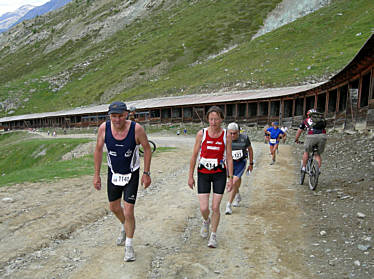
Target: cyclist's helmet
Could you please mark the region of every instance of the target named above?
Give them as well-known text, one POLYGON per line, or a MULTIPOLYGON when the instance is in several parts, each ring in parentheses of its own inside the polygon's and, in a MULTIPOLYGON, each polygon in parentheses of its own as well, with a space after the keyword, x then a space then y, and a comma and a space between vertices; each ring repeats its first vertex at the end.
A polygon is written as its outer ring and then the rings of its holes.
POLYGON ((312 113, 318 112, 314 109, 309 109, 307 112, 307 116, 308 116, 312 113))

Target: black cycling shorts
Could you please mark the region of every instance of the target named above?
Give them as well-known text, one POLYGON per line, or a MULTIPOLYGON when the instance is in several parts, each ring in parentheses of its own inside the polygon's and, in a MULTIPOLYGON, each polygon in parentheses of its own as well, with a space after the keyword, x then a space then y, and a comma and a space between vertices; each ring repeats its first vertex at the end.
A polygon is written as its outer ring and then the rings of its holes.
POLYGON ((198 173, 198 194, 206 194, 211 192, 212 184, 213 182, 213 193, 218 194, 223 194, 226 186, 226 180, 227 178, 226 173, 226 169, 225 169, 221 172, 211 174, 207 174, 199 172, 198 173))
POLYGON ((110 169, 109 169, 108 173, 107 186, 107 190, 109 202, 111 202, 119 199, 123 197, 124 201, 129 202, 127 203, 135 204, 138 189, 139 181, 139 169, 138 169, 134 172, 132 174, 131 178, 129 182, 126 186, 119 186, 115 185, 111 182, 112 176, 110 169))

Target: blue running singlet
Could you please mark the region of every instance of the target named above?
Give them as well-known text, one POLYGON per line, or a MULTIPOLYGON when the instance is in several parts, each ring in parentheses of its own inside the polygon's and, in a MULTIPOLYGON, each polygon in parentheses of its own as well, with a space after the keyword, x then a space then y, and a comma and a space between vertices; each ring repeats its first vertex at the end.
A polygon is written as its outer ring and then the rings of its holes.
POLYGON ((139 149, 139 145, 136 144, 135 135, 135 127, 136 123, 132 121, 127 135, 123 140, 116 140, 113 136, 111 129, 111 123, 109 119, 106 123, 105 140, 107 151, 108 171, 108 175, 115 173, 123 174, 127 174, 135 172, 140 166, 139 149))

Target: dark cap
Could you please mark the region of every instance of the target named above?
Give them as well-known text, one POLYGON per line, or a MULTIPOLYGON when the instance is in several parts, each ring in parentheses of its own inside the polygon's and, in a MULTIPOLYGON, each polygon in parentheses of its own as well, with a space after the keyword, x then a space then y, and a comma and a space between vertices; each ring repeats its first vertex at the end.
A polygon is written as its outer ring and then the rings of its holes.
POLYGON ((108 113, 111 114, 115 113, 120 114, 121 114, 126 111, 128 111, 127 107, 125 103, 118 101, 116 101, 110 104, 108 113))

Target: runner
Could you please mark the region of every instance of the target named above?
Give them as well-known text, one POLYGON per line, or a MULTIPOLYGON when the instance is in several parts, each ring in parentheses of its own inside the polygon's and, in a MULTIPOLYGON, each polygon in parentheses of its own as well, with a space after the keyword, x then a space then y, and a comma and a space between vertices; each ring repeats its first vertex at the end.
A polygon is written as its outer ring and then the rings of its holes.
POLYGON ((141 179, 141 183, 146 189, 151 183, 150 173, 151 153, 150 146, 145 132, 142 126, 130 120, 126 120, 128 116, 128 111, 125 103, 116 101, 112 103, 109 107, 110 120, 101 124, 98 131, 97 142, 94 156, 95 172, 93 182, 95 189, 101 190, 101 181, 100 172, 102 160, 103 149, 104 143, 108 151, 107 159, 108 161, 108 172, 107 189, 110 209, 122 224, 121 231, 116 243, 120 246, 125 245, 125 252, 124 261, 135 261, 135 254, 132 243, 135 229, 135 225, 134 208, 138 190, 140 162, 139 155, 139 144, 141 144, 144 150, 144 171, 141 179), (121 201, 122 195, 124 200, 124 207, 121 206, 121 201))
POLYGON ((253 171, 253 150, 248 136, 240 133, 239 127, 237 123, 230 123, 227 128, 229 136, 231 136, 232 140, 232 148, 233 166, 234 170, 233 175, 234 175, 233 182, 233 186, 232 190, 229 195, 229 200, 226 206, 225 214, 232 214, 232 206, 236 207, 239 206, 241 199, 239 192, 239 188, 241 184, 241 178, 246 168, 247 159, 249 154, 249 163, 247 171, 253 171))
POLYGON ((312 116, 313 113, 319 113, 314 109, 310 109, 307 113, 307 117, 300 125, 295 138, 295 142, 299 142, 299 138, 302 133, 307 129, 307 134, 305 138, 303 158, 302 159, 302 171, 305 171, 306 165, 308 160, 309 152, 312 152, 314 144, 318 146, 318 150, 315 156, 319 166, 319 169, 321 169, 322 161, 321 155, 324 151, 327 139, 326 130, 326 123, 324 119, 321 123, 313 123, 312 116))
POLYGON ((278 128, 278 122, 273 122, 273 126, 267 129, 265 133, 269 135, 270 137, 269 142, 270 150, 272 157, 272 162, 269 164, 272 165, 275 163, 276 159, 276 152, 279 142, 279 140, 282 134, 284 134, 282 130, 278 128))
POLYGON ((222 110, 216 106, 212 106, 208 111, 206 116, 210 127, 200 130, 197 134, 192 156, 190 162, 188 184, 191 189, 195 186, 194 171, 197 159, 199 154, 198 171, 198 183, 197 187, 201 213, 204 220, 201 229, 200 233, 203 238, 207 238, 209 234, 209 227, 211 222, 211 234, 208 243, 208 247, 217 248, 217 243, 216 234, 220 219, 220 205, 225 188, 228 173, 229 180, 227 184, 227 190, 230 192, 232 188, 233 178, 233 164, 231 146, 231 137, 226 135, 226 130, 221 128, 224 117, 222 110), (212 215, 210 219, 209 200, 212 185, 213 183, 212 215))
MULTIPOLYGON (((283 126, 280 128, 283 132, 284 133, 280 136, 280 140, 281 138, 282 140, 283 145, 286 141, 288 128, 288 127, 283 126)), ((279 144, 277 147, 277 154, 279 154, 279 144)))

